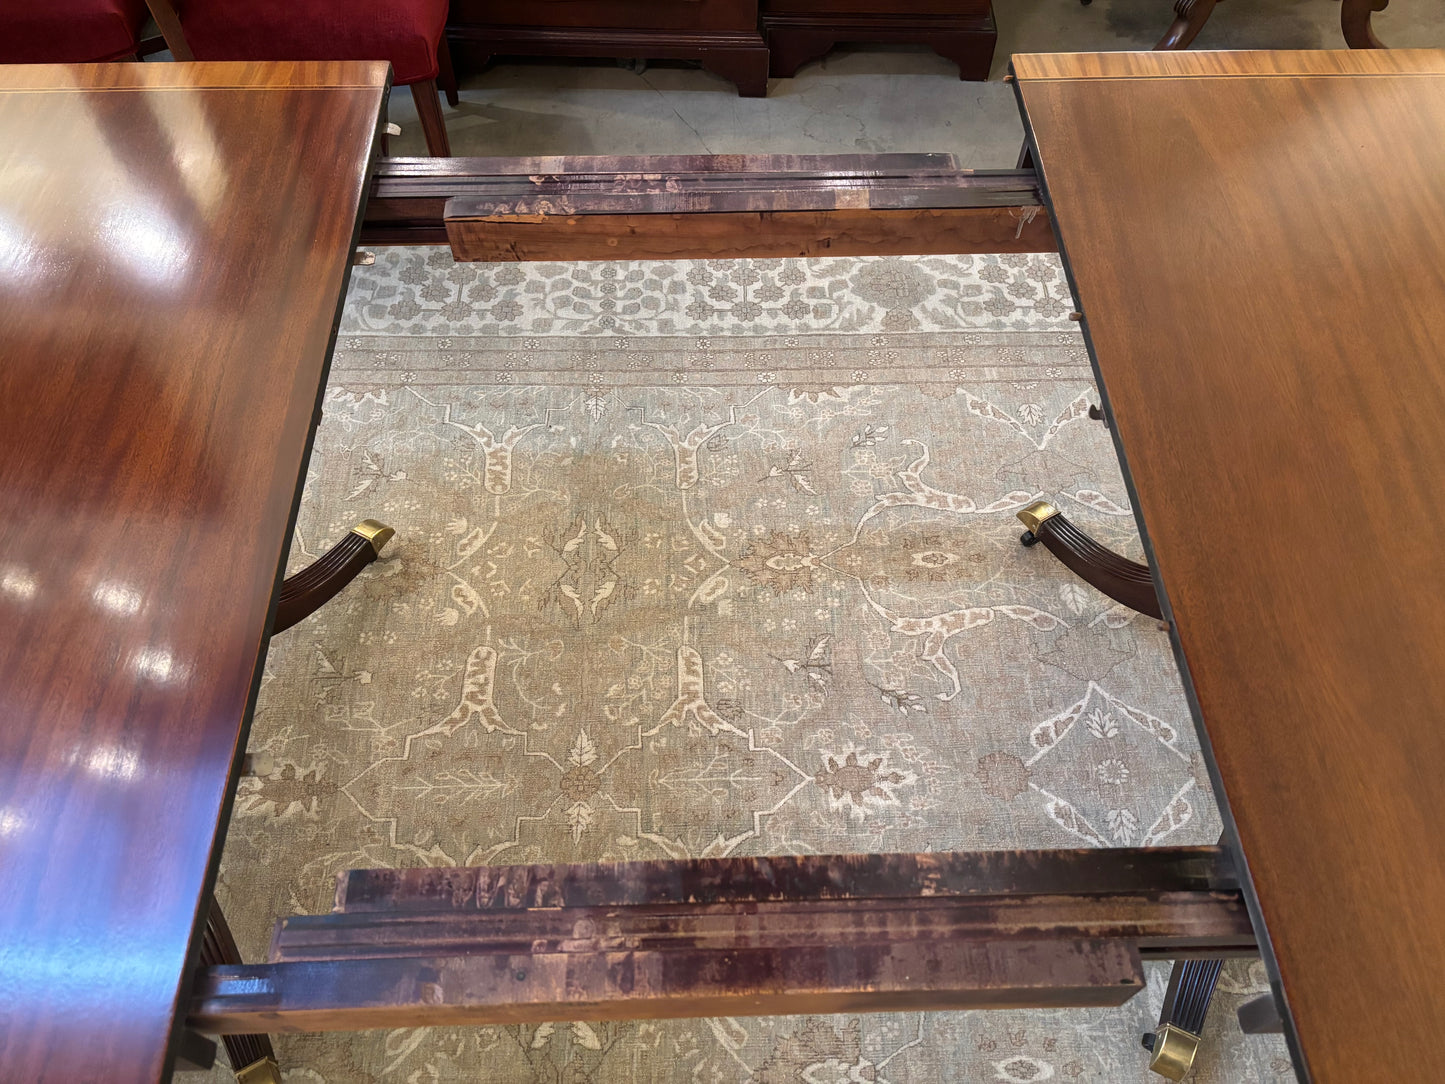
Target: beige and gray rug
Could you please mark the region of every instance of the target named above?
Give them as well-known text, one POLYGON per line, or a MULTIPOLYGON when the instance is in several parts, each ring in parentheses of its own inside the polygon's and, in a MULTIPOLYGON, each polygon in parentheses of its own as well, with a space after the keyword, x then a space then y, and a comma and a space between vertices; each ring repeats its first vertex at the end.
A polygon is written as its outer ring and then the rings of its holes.
MULTIPOLYGON (((1106 430, 1085 415, 1096 395, 1057 259, 1030 256, 456 266, 445 249, 392 249, 355 274, 296 535, 297 568, 367 515, 398 529, 388 555, 316 616, 273 641, 250 745, 275 754, 274 775, 242 781, 217 891, 248 958, 262 958, 276 916, 329 909, 335 872, 346 867, 616 860, 759 854, 1209 843, 1220 827, 1164 632, 1079 583, 1045 552, 1020 547, 1015 509, 1046 496, 1103 540, 1138 555, 1131 515, 1106 430)), ((957 1013, 396 1031, 279 1038, 288 1082, 754 1082, 764 1084, 935 1081, 1145 1081, 1140 1035, 1157 1014, 1165 968, 1156 967, 1149 991, 1121 1011, 957 1013)), ((1197 1080, 1230 1083, 1292 1080, 1281 1042, 1238 1035, 1231 1009, 1262 986, 1259 965, 1228 970, 1197 1080)))

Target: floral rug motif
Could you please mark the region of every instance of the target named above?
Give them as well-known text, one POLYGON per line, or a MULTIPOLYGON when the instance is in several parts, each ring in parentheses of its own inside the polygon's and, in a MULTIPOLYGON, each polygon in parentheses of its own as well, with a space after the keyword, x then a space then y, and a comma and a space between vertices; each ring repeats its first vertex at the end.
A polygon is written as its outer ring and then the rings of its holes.
MULTIPOLYGON (((344 868, 811 853, 1210 843, 1220 826, 1164 632, 1080 583, 1044 551, 1020 547, 1016 509, 1046 497, 1101 540, 1138 557, 1132 517, 1106 429, 1086 416, 1096 395, 1057 259, 1039 256, 508 265, 454 264, 446 249, 391 249, 354 274, 291 557, 299 568, 368 515, 397 528, 387 555, 318 614, 272 642, 250 746, 274 754, 274 773, 241 782, 217 891, 245 954, 262 958, 275 917, 329 909, 335 873, 344 868)), ((1121 1010, 745 1018, 280 1036, 288 1082, 661 1082, 1146 1081, 1139 1036, 1156 1018, 1167 968, 1151 965, 1149 991, 1121 1010)), ((1282 1043, 1238 1035, 1231 1009, 1263 986, 1260 966, 1227 969, 1196 1081, 1290 1081, 1282 1043)))

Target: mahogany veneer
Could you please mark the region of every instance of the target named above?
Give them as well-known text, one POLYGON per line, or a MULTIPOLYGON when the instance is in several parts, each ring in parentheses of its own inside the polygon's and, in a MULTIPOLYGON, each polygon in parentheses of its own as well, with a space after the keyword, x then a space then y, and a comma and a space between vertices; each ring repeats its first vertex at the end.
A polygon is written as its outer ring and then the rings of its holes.
POLYGON ((0 1080, 21 1082, 148 1084, 169 1074, 175 1014, 198 952, 340 308, 389 78, 385 63, 288 63, 0 67, 0 200, 7 232, 0 261, 0 401, 8 409, 0 429, 0 882, 0 1080))
POLYGON ((1018 93, 1166 619, 1170 622, 1232 847, 1236 852, 1301 1078, 1327 1084, 1416 1078, 1445 1016, 1445 849, 1440 835, 1445 729, 1436 724, 1445 699, 1444 506, 1438 494, 1445 464, 1445 113, 1445 51, 1015 55, 1018 93))

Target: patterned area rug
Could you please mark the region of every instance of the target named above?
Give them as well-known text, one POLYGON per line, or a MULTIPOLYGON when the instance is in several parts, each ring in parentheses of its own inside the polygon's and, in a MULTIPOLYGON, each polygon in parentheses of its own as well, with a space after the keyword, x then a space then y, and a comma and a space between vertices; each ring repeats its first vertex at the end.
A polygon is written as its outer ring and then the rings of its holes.
MULTIPOLYGON (((242 782, 217 891, 248 959, 262 959, 276 916, 328 910, 336 871, 349 867, 1214 842, 1220 827, 1164 632, 1079 583, 1044 551, 1021 548, 1015 509, 1046 496, 1106 543, 1138 557, 1138 543, 1108 433, 1085 413, 1096 397, 1057 259, 1028 256, 530 265, 453 264, 446 249, 389 249, 355 273, 296 537, 292 565, 301 567, 363 517, 380 517, 398 530, 387 556, 316 616, 273 641, 250 746, 275 754, 275 773, 242 782)), ((288 1082, 688 1082, 1137 1081, 1148 1079, 1139 1037, 1156 1018, 1167 968, 1152 966, 1150 991, 1119 1011, 980 1012, 415 1030, 279 1038, 288 1082)), ((1263 986, 1260 965, 1227 970, 1197 1081, 1292 1080, 1282 1042, 1238 1035, 1231 1010, 1263 986)))

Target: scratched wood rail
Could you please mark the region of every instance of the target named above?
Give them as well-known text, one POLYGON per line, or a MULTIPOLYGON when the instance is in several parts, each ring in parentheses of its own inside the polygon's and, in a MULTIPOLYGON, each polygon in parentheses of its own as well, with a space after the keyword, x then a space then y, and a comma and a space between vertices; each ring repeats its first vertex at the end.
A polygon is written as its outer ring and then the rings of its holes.
POLYGON ((490 261, 776 257, 1055 251, 1057 247, 1033 170, 967 171, 948 154, 878 154, 870 155, 719 155, 715 156, 384 159, 378 164, 361 236, 362 244, 450 244, 456 259, 490 261))
POLYGON ((975 1008, 1117 1006, 1144 988, 1141 958, 1255 955, 1258 950, 1229 857, 1218 847, 797 857, 447 869, 359 870, 341 872, 332 914, 279 920, 267 964, 203 967, 195 983, 188 1021, 197 1030, 223 1034, 462 1024, 975 1008))

